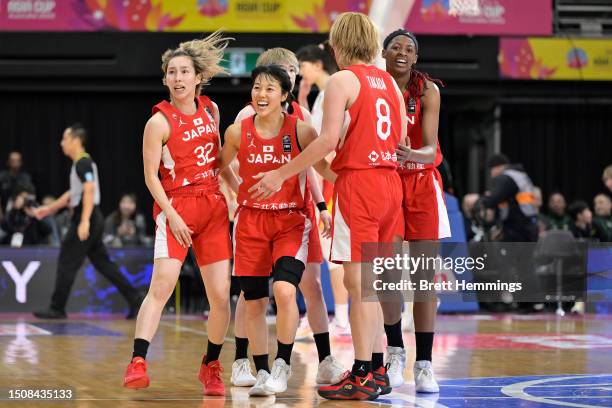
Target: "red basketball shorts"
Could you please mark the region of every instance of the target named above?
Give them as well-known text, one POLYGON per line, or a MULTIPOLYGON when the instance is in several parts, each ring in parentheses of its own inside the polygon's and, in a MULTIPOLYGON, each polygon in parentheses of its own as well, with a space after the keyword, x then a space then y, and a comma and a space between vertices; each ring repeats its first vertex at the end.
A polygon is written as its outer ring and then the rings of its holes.
POLYGON ((263 210, 246 207, 239 207, 234 220, 234 276, 270 276, 274 264, 279 258, 287 256, 296 258, 305 264, 308 256, 308 238, 312 227, 309 219, 301 210, 263 210))
POLYGON ((443 195, 441 176, 436 168, 431 168, 409 173, 404 173, 400 176, 403 190, 402 217, 396 228, 396 235, 407 241, 414 240, 437 240, 451 236, 450 224, 443 195))
MULTIPOLYGON (((172 205, 189 228, 193 231, 192 238, 192 246, 199 266, 206 265, 219 261, 228 259, 232 257, 229 229, 228 208, 224 197, 220 191, 210 190, 186 190, 179 193, 168 193, 172 205)), ((154 259, 167 258, 176 259, 183 262, 187 253, 188 249, 180 245, 172 233, 166 215, 155 202, 153 210, 153 215, 156 225, 154 252, 154 259)))
POLYGON ((361 170, 343 171, 338 177, 334 186, 334 199, 332 237, 330 261, 337 263, 348 262, 361 262, 362 248, 362 243, 391 243, 401 212, 402 191, 400 177, 395 169, 369 169, 361 170))

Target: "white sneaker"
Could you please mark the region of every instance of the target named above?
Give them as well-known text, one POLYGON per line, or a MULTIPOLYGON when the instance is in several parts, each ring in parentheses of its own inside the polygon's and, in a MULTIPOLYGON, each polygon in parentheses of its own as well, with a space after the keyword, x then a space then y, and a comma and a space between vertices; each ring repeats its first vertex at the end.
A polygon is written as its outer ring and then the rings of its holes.
POLYGON ((339 382, 343 377, 346 370, 343 367, 333 356, 329 355, 323 360, 319 364, 316 379, 317 384, 334 384, 339 382))
POLYGON ((398 347, 389 346, 387 349, 387 359, 385 364, 387 369, 387 373, 390 382, 390 386, 393 388, 401 386, 404 382, 404 372, 406 365, 406 352, 404 348, 398 347))
POLYGON ((300 319, 300 323, 296 331, 295 341, 296 340, 304 340, 310 338, 312 334, 308 320, 306 317, 300 319))
POLYGON ((577 301, 571 309, 571 313, 573 314, 577 314, 582 315, 585 313, 585 303, 581 301, 577 301))
POLYGON ((431 362, 426 360, 422 360, 420 361, 416 361, 414 366, 414 370, 415 388, 416 392, 427 393, 439 393, 439 386, 435 378, 431 362))
POLYGON ((344 325, 339 324, 339 323, 335 317, 330 323, 329 328, 330 335, 335 336, 351 336, 350 325, 342 326, 344 325))
POLYGON ((250 387, 256 384, 256 378, 252 375, 250 364, 248 358, 245 358, 236 360, 232 365, 231 382, 232 386, 241 387, 250 387))
POLYGON ((263 388, 269 393, 280 393, 286 391, 287 387, 287 382, 291 374, 291 368, 282 358, 277 358, 274 362, 271 369, 271 373, 265 382, 263 388))
POLYGON ((249 391, 249 396, 267 396, 275 394, 270 392, 265 389, 264 385, 270 376, 270 373, 264 370, 260 370, 257 374, 256 381, 252 388, 249 391))

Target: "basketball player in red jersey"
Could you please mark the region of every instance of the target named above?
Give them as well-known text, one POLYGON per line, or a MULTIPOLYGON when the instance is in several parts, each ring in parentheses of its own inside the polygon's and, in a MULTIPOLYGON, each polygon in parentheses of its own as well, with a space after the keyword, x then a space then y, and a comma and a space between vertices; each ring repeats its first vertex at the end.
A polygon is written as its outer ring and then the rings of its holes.
POLYGON ((331 261, 345 263, 345 283, 351 299, 350 314, 351 329, 355 352, 355 362, 352 369, 339 383, 318 388, 319 395, 329 399, 376 399, 380 392, 372 374, 372 354, 374 347, 373 327, 381 327, 378 318, 379 303, 362 301, 361 278, 362 244, 369 242, 392 242, 395 227, 400 214, 402 193, 395 155, 396 149, 406 131, 406 114, 401 92, 389 74, 371 65, 379 49, 377 30, 369 18, 361 13, 342 13, 335 21, 330 32, 330 43, 341 71, 332 75, 326 87, 322 131, 319 137, 295 159, 279 168, 261 175, 262 179, 248 190, 254 199, 267 199, 280 190, 284 182, 325 156, 335 148, 336 154, 331 169, 338 174, 334 187, 334 201, 331 261), (346 110, 351 119, 345 134, 341 136, 346 110))
MULTIPOLYGON (((308 197, 305 212, 314 227, 310 230, 306 268, 299 286, 305 301, 308 322, 312 331, 318 354, 319 363, 316 380, 320 384, 329 384, 337 382, 344 372, 344 368, 331 353, 327 307, 323 296, 321 282, 321 264, 323 260, 318 224, 313 199, 317 204, 321 220, 324 225, 323 235, 329 237, 329 230, 331 226, 331 217, 328 212, 322 192, 318 177, 311 167, 307 171, 310 190, 312 197, 308 197)), ((249 362, 247 357, 248 341, 246 337, 244 318, 244 298, 242 293, 236 306, 235 321, 236 350, 235 361, 232 366, 231 383, 236 386, 252 386, 255 382, 255 378, 251 373, 249 362)), ((299 68, 297 59, 293 52, 284 48, 272 48, 261 54, 256 61, 256 66, 269 65, 277 65, 283 68, 289 76, 293 90, 299 68)), ((310 125, 311 117, 309 112, 294 101, 283 105, 284 110, 310 125)), ((234 123, 239 124, 246 118, 255 114, 254 106, 249 104, 239 112, 234 123)))
MULTIPOLYGON (((402 181, 403 193, 403 225, 399 225, 398 234, 404 241, 410 241, 411 250, 418 254, 437 256, 437 240, 450 236, 450 226, 443 196, 442 180, 436 167, 443 161, 437 135, 439 122, 440 96, 438 86, 441 82, 413 69, 418 57, 418 42, 413 34, 401 28, 388 35, 383 43, 383 57, 386 61, 386 69, 395 79, 404 95, 407 112, 409 148, 401 146, 398 159, 401 164, 398 170, 402 181)), ((431 360, 435 320, 437 308, 435 293, 421 295, 433 297, 431 301, 414 301, 413 312, 416 343, 416 360, 414 368, 414 375, 417 392, 439 393, 439 388, 434 376, 431 360)), ((406 355, 402 338, 401 323, 401 303, 382 303, 385 320, 385 330, 388 342, 388 370, 391 386, 398 386, 402 384, 406 355)), ((431 279, 434 271, 423 272, 431 279)))
MULTIPOLYGON (((266 200, 251 199, 248 189, 258 181, 254 177, 261 172, 277 168, 283 163, 293 160, 317 137, 313 128, 285 112, 282 106, 291 93, 291 81, 283 68, 273 65, 262 65, 253 70, 252 104, 257 113, 226 129, 225 142, 221 155, 222 168, 237 156, 239 164, 239 174, 242 181, 239 188, 238 199, 239 208, 234 223, 234 241, 235 253, 234 274, 239 277, 241 288, 244 295, 247 333, 252 348, 257 374, 256 382, 249 392, 251 396, 272 395, 287 390, 287 381, 291 374, 290 359, 299 317, 296 301, 296 291, 301 279, 307 258, 308 238, 312 224, 305 212, 308 195, 307 177, 305 171, 290 178, 276 196, 266 200), (274 280, 273 290, 277 306, 277 331, 278 351, 271 370, 268 365, 266 311, 268 300, 268 279, 270 272, 274 280)), ((323 160, 320 170, 331 178, 336 177, 323 160)))
MULTIPOLYGON (((208 322, 208 345, 199 374, 206 395, 225 395, 225 389, 219 373, 222 369, 218 359, 230 319, 229 296, 229 260, 232 256, 229 235, 228 209, 218 183, 219 166, 217 157, 220 149, 220 138, 218 130, 219 114, 217 106, 208 98, 200 95, 201 87, 215 75, 224 71, 219 64, 228 41, 217 32, 204 39, 181 43, 178 48, 167 50, 162 57, 162 70, 164 74, 164 84, 169 88, 170 100, 155 105, 152 116, 144 128, 143 153, 145 181, 155 201, 154 216, 156 223, 153 276, 148 293, 140 309, 136 325, 133 358, 127 369, 123 386, 130 388, 143 388, 149 385, 145 360, 148 347, 157 329, 163 308, 174 289, 184 259, 190 246, 194 249, 211 307, 208 322)), ((223 177, 233 188, 237 188, 237 179, 229 169, 223 177)))

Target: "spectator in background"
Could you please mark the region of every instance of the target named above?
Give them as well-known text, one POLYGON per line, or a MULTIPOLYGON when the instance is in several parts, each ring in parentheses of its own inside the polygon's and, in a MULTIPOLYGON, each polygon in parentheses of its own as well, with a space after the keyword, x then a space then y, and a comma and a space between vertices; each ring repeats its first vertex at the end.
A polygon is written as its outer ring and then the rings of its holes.
POLYGON ((300 74, 302 77, 300 84, 299 101, 301 105, 308 109, 308 104, 306 100, 312 85, 316 85, 319 91, 311 110, 311 123, 319 135, 321 131, 323 115, 323 103, 326 86, 330 76, 334 71, 332 59, 330 54, 317 45, 308 45, 297 51, 296 56, 299 62, 300 74))
POLYGON ((543 236, 546 230, 550 229, 549 219, 541 212, 541 208, 543 204, 542 196, 542 192, 540 188, 536 186, 533 191, 534 197, 534 204, 536 208, 537 212, 538 226, 538 235, 539 237, 543 236))
POLYGON ((105 219, 104 242, 112 247, 136 246, 145 245, 150 242, 146 235, 146 222, 144 216, 137 212, 137 199, 134 193, 129 193, 122 196, 119 203, 119 208, 112 213, 105 219))
POLYGON ((607 195, 602 193, 597 195, 594 199, 595 222, 601 225, 605 232, 608 238, 608 241, 612 241, 612 202, 611 198, 607 195))
POLYGON ((568 212, 572 220, 569 228, 575 238, 602 242, 606 242, 608 238, 604 230, 598 222, 594 222, 591 210, 589 208, 586 202, 578 199, 569 205, 568 212))
POLYGON ((35 245, 43 243, 51 231, 47 224, 37 220, 34 215, 33 210, 36 205, 34 198, 26 189, 21 189, 14 195, 12 208, 8 211, 2 223, 2 230, 7 234, 1 243, 10 245, 14 247, 20 247, 24 245, 35 245))
MULTIPOLYGON (((51 231, 48 237, 48 244, 54 247, 60 247, 62 239, 66 233, 70 225, 70 212, 66 209, 62 209, 53 215, 49 215, 42 219, 41 221, 47 224, 51 231)), ((47 194, 42 200, 42 206, 48 206, 55 201, 56 197, 47 194)))
POLYGON ((10 199, 15 196, 18 191, 26 191, 32 194, 36 192, 30 175, 22 170, 22 154, 16 151, 9 152, 7 163, 7 169, 0 172, 0 206, 4 209, 8 210, 7 205, 10 199))
POLYGON ((609 165, 605 168, 602 176, 602 180, 603 182, 611 193, 612 193, 612 164, 610 165, 609 165))
POLYGON ((569 230, 572 223, 571 217, 566 214, 566 201, 564 196, 559 192, 554 192, 549 196, 548 207, 548 220, 550 229, 569 230))
POLYGON ((474 217, 473 210, 474 206, 479 199, 480 195, 476 193, 471 193, 464 196, 462 202, 462 210, 465 222, 466 239, 469 243, 469 241, 473 241, 476 237, 480 235, 480 230, 478 226, 474 217))
POLYGON ((537 213, 533 191, 534 187, 531 180, 521 165, 517 164, 512 165, 507 157, 501 153, 491 157, 488 161, 487 166, 490 170, 491 180, 490 194, 483 197, 482 203, 486 209, 497 209, 498 217, 502 224, 502 234, 499 240, 507 242, 536 242, 538 237, 537 220, 537 213))

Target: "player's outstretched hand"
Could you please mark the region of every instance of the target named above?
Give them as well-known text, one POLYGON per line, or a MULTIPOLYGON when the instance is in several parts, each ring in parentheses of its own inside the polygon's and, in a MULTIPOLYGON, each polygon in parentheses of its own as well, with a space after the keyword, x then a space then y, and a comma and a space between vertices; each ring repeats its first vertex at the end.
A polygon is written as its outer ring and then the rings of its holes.
POLYGON ((252 177, 256 179, 260 179, 260 181, 251 187, 248 191, 250 193, 253 200, 262 200, 266 199, 281 189, 283 182, 282 178, 277 170, 272 170, 272 171, 259 173, 252 177))

